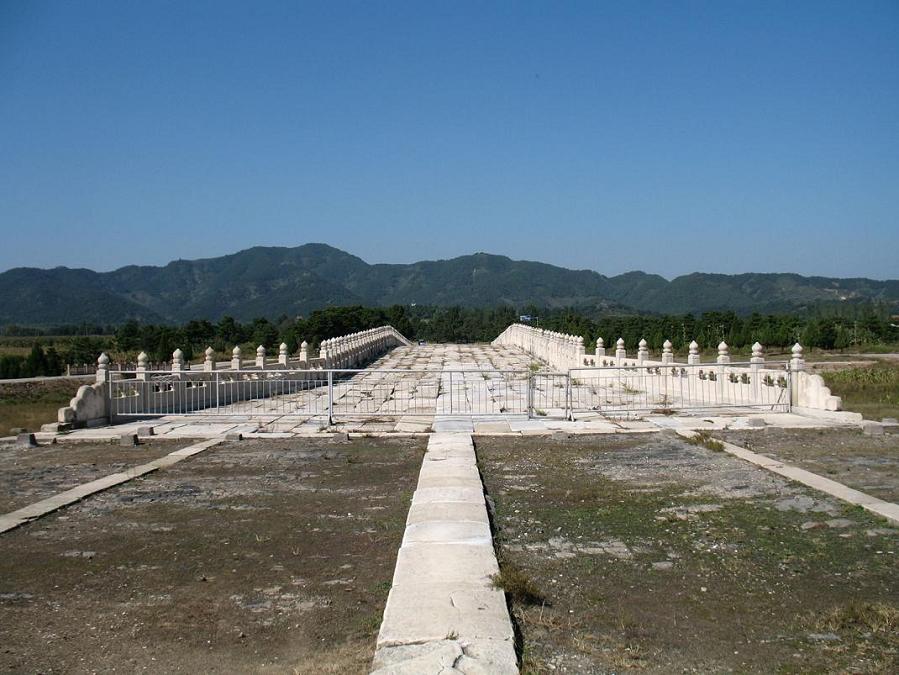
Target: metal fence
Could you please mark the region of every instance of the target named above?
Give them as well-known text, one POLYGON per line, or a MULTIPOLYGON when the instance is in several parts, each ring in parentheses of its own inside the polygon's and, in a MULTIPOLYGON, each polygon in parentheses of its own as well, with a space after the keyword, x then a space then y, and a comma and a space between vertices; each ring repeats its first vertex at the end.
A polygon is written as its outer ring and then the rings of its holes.
POLYGON ((110 409, 112 418, 187 414, 200 411, 210 415, 237 416, 288 416, 340 418, 364 418, 448 415, 482 416, 513 415, 532 417, 570 418, 591 413, 616 416, 644 413, 733 408, 789 411, 791 395, 789 371, 768 365, 763 370, 742 364, 673 364, 575 369, 562 373, 503 370, 410 370, 388 369, 300 370, 290 368, 179 372, 148 371, 139 378, 135 373, 114 373, 110 381, 110 409))
POLYGON ((671 412, 736 408, 760 411, 785 412, 791 408, 791 374, 786 364, 765 364, 764 368, 752 364, 734 363, 730 364, 690 364, 642 365, 615 367, 572 369, 569 373, 570 398, 569 405, 572 413, 594 411, 611 415, 646 412, 667 413, 671 412))

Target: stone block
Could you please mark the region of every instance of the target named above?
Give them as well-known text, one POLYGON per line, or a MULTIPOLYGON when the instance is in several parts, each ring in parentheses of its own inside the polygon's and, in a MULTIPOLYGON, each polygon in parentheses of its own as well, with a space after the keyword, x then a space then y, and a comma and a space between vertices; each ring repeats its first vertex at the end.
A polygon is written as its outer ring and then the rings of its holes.
POLYGON ((460 584, 468 583, 487 587, 491 584, 490 578, 500 571, 491 544, 448 544, 432 543, 411 546, 403 545, 399 551, 393 581, 393 586, 416 585, 435 583, 460 584))
POLYGON ((225 441, 243 441, 243 434, 239 432, 231 432, 225 434, 225 441))
POLYGON ((750 428, 761 428, 766 426, 766 423, 764 419, 759 417, 754 417, 746 419, 746 426, 750 428))
POLYGON ((155 436, 154 428, 151 426, 142 426, 137 429, 137 434, 139 438, 150 437, 155 436))
POLYGON ((122 447, 133 447, 139 445, 138 435, 134 433, 130 433, 128 434, 124 434, 119 437, 119 445, 122 447))
POLYGON ((882 424, 877 422, 871 421, 865 421, 861 422, 861 429, 865 435, 875 436, 884 435, 884 428, 882 424))
POLYGON ((492 544, 492 538, 489 526, 482 522, 426 522, 411 524, 407 524, 403 541, 403 545, 426 543, 452 543, 475 544, 492 544))
POLYGON ((16 446, 22 448, 28 448, 39 447, 35 437, 34 433, 19 433, 16 437, 16 446))
POLYGON ((469 522, 477 522, 489 527, 489 523, 486 511, 483 504, 456 502, 432 502, 428 503, 416 503, 411 505, 407 518, 407 525, 413 525, 432 522, 450 522, 454 523, 469 522))
POLYGON ((57 433, 70 430, 72 425, 58 422, 53 423, 44 424, 40 427, 42 432, 51 433, 57 433))

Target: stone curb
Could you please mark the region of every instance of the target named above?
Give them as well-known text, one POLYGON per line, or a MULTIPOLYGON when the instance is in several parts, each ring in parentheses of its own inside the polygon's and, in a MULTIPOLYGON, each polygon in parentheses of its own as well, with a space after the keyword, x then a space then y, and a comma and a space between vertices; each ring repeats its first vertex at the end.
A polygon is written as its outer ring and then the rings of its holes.
MULTIPOLYGON (((727 442, 721 441, 725 452, 787 478, 823 492, 853 505, 859 506, 889 521, 895 525, 899 525, 899 505, 885 501, 849 487, 845 485, 798 467, 784 463, 727 442)), ((684 430, 677 430, 678 434, 685 438, 692 438, 694 433, 684 430)))

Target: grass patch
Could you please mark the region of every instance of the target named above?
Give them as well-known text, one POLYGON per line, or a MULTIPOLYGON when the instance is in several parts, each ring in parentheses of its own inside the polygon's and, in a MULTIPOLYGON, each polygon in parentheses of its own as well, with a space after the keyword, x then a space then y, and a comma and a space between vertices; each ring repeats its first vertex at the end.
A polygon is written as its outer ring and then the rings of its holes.
POLYGON ((853 630, 861 632, 884 633, 894 633, 899 627, 899 608, 882 603, 851 603, 844 606, 835 607, 821 615, 817 616, 814 624, 817 629, 824 631, 838 631, 853 630))
POLYGON ((546 602, 543 595, 526 573, 513 564, 504 562, 500 566, 500 572, 492 576, 491 580, 494 587, 503 590, 514 602, 526 605, 540 605, 546 602))
POLYGON ((12 428, 23 428, 33 431, 38 429, 43 424, 57 421, 58 408, 68 405, 78 388, 88 381, 74 380, 54 380, 45 382, 7 383, 0 382, 0 435, 7 435, 12 428))
POLYGON ((878 419, 886 416, 893 417, 899 416, 899 365, 891 363, 879 362, 869 367, 855 367, 823 373, 822 375, 833 394, 842 397, 844 409, 858 412, 870 419, 878 419))
POLYGON ((686 442, 692 445, 701 446, 712 451, 721 452, 724 450, 724 444, 713 437, 710 431, 706 430, 699 430, 691 437, 686 439, 686 442))

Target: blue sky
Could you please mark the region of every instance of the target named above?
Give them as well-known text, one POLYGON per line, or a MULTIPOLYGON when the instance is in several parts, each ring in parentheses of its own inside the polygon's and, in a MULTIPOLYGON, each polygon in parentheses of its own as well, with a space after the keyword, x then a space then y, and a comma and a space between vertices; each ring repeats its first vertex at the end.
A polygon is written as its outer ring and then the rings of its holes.
POLYGON ((485 251, 614 274, 638 268, 670 277, 689 272, 791 271, 832 276, 899 278, 899 4, 892 2, 467 3, 463 2, 30 2, 0 2, 0 267, 61 265, 99 269, 221 255, 254 245, 334 244, 371 262, 407 262, 485 251))

